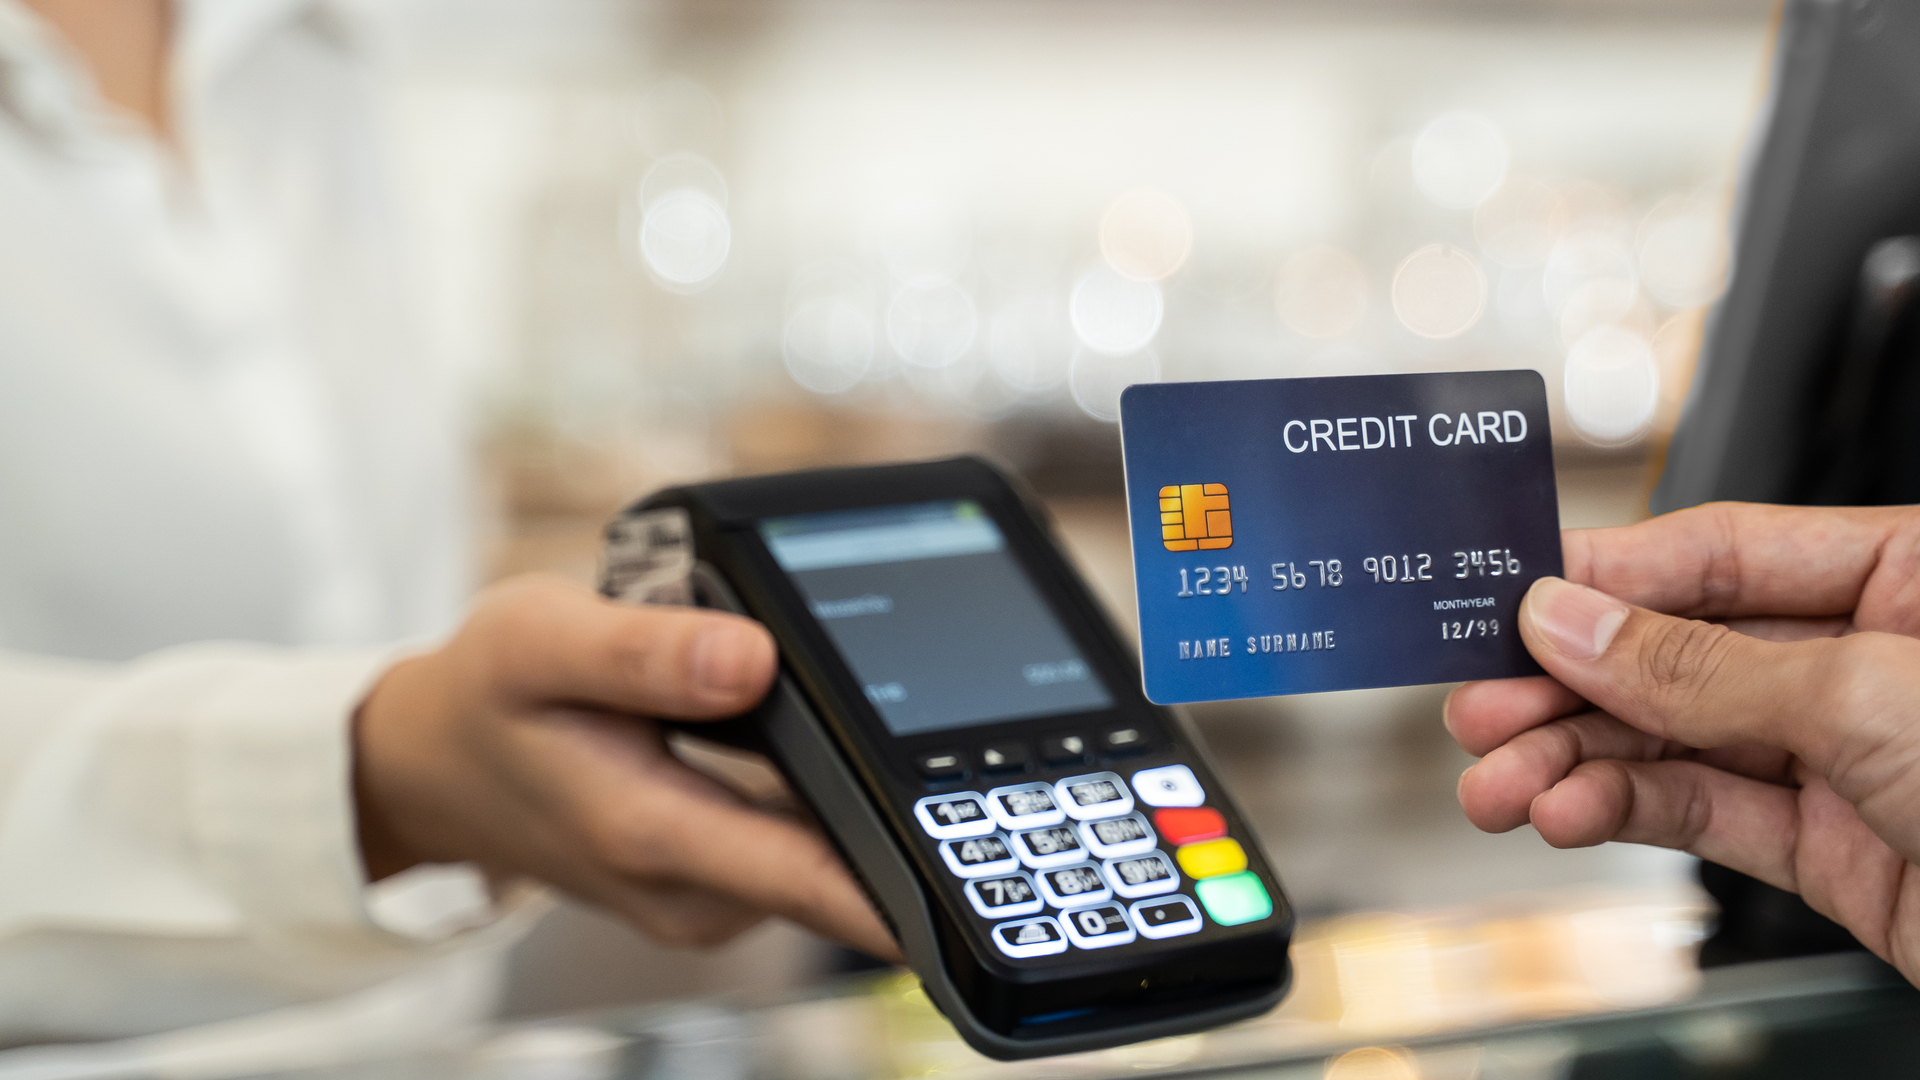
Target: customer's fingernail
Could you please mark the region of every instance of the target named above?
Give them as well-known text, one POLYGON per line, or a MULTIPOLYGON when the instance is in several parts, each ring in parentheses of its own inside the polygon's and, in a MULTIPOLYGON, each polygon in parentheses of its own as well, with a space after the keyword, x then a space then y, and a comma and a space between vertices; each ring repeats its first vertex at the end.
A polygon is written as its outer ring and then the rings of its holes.
POLYGON ((760 659, 764 649, 751 628, 730 623, 722 623, 707 629, 698 636, 691 646, 690 662, 693 677, 703 689, 716 692, 732 692, 742 689, 752 677, 751 669, 760 659))
POLYGON ((1555 650, 1572 659, 1591 660, 1603 654, 1630 612, 1627 605, 1601 592, 1554 577, 1539 579, 1532 587, 1526 601, 1526 612, 1555 650))

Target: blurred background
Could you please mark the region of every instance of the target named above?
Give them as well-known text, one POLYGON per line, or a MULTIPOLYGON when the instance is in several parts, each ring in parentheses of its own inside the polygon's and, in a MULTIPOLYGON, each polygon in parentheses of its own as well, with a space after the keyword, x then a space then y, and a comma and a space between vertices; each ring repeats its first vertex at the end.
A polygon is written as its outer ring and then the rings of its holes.
MULTIPOLYGON (((414 242, 434 355, 471 385, 493 575, 541 568, 590 579, 601 525, 620 504, 676 479, 983 451, 1028 477, 1056 516, 1074 556, 1124 627, 1134 616, 1114 411, 1129 382, 1496 368, 1538 368, 1550 387, 1565 525, 1619 524, 1639 519, 1691 375, 1704 309, 1723 287, 1732 175, 1763 94, 1772 6, 1762 0, 1274 0, 682 0, 407 0, 393 50, 393 134, 419 228, 414 242)), ((1441 686, 1196 707, 1192 713, 1307 922, 1292 1016, 1358 1017, 1362 1029, 1541 1014, 1664 1000, 1691 987, 1691 955, 1710 918, 1687 858, 1634 846, 1553 852, 1528 830, 1486 837, 1464 822, 1451 793, 1467 760, 1440 728, 1441 686)), ((828 979, 845 960, 791 928, 767 926, 712 957, 658 951, 598 916, 563 907, 519 949, 507 1006, 510 1016, 734 991, 787 992, 828 979)))

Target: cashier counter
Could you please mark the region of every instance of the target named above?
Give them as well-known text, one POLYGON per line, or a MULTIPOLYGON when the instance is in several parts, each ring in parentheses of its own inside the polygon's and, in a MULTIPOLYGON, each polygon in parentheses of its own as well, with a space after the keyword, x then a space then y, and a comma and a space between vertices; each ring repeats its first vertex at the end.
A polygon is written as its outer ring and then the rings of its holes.
MULTIPOLYGON (((595 1012, 516 1024, 479 1034, 470 1045, 403 1057, 273 1074, 286 1080, 329 1080, 375 1076, 392 1080, 878 1080, 930 1076, 968 1080, 1133 1077, 1207 1077, 1213 1080, 1749 1080, 1920 1076, 1920 994, 1887 966, 1856 952, 1678 973, 1670 998, 1618 1009, 1592 994, 1606 974, 1554 972, 1552 962, 1535 963, 1531 979, 1480 969, 1492 982, 1451 1000, 1426 1013, 1404 996, 1389 1008, 1359 1013, 1309 986, 1275 1014, 1204 1033, 1084 1054, 1009 1063, 993 1062, 966 1049, 904 971, 852 977, 808 993, 771 1001, 708 1000, 595 1012), (1454 1024, 1474 1012, 1493 1022, 1454 1024)), ((1333 949, 1373 947, 1403 984, 1409 959, 1378 937, 1390 920, 1352 928, 1364 933, 1333 949)), ((1426 934, 1426 946, 1447 949, 1475 940, 1470 927, 1466 937, 1426 934)), ((1328 943, 1309 930, 1299 949, 1328 943)), ((1522 941, 1523 951, 1553 951, 1548 944, 1522 941)))

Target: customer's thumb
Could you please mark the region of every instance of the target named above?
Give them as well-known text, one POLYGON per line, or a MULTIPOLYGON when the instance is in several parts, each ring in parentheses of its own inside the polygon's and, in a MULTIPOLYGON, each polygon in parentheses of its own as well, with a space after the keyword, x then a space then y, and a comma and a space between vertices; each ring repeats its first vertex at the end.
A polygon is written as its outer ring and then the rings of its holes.
POLYGON ((1783 644, 1745 636, 1716 624, 1672 617, 1632 606, 1602 592, 1549 576, 1536 581, 1523 601, 1518 624, 1528 648, 1549 674, 1594 705, 1644 731, 1700 748, 1756 742, 1797 751, 1807 749, 1808 724, 1830 714, 1822 698, 1831 688, 1829 652, 1834 640, 1783 644))

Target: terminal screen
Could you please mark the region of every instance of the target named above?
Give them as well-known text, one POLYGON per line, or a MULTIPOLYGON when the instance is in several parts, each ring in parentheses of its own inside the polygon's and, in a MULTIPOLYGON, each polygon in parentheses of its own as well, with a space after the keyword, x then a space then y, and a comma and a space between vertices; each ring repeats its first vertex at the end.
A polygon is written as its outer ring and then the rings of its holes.
POLYGON ((904 735, 1017 719, 1094 711, 1113 704, 1108 692, 1009 551, 1002 531, 975 501, 957 500, 766 519, 759 528, 776 561, 788 574, 891 732, 904 735))

